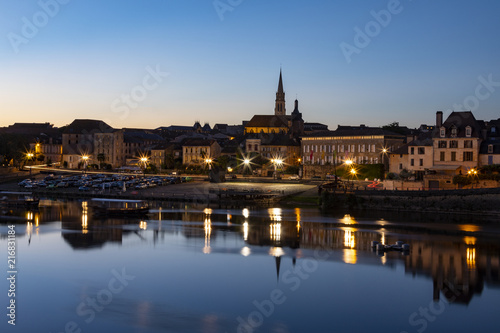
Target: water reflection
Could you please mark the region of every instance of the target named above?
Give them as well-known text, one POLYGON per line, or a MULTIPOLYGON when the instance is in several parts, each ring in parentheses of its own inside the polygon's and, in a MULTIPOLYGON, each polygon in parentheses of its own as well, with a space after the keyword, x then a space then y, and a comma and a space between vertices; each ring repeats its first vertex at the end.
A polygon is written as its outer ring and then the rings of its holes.
POLYGON ((321 217, 314 211, 296 208, 290 210, 279 208, 260 210, 241 209, 223 210, 190 206, 160 206, 146 219, 95 218, 87 201, 76 202, 46 201, 38 211, 13 210, 10 214, 13 222, 26 224, 25 232, 30 243, 32 232, 38 234, 41 226, 58 220, 61 226, 61 236, 71 248, 81 250, 101 248, 105 244, 122 244, 124 238, 130 235, 147 242, 152 232, 154 242, 162 242, 165 234, 176 234, 193 243, 195 250, 208 255, 219 254, 235 254, 247 257, 267 255, 272 257, 278 278, 283 260, 292 259, 293 263, 309 258, 315 258, 315 252, 327 253, 319 257, 322 261, 361 265, 379 265, 390 269, 400 264, 411 276, 423 276, 432 278, 434 300, 439 300, 442 294, 450 302, 468 304, 474 295, 482 293, 485 285, 500 287, 500 246, 499 237, 484 229, 493 227, 465 223, 447 226, 446 233, 430 225, 407 225, 386 219, 362 219, 349 215, 344 215, 338 218, 321 217), (371 245, 372 240, 385 244, 393 244, 399 240, 409 243, 412 248, 408 256, 399 252, 373 253, 371 245), (216 239, 232 240, 221 246, 216 239))

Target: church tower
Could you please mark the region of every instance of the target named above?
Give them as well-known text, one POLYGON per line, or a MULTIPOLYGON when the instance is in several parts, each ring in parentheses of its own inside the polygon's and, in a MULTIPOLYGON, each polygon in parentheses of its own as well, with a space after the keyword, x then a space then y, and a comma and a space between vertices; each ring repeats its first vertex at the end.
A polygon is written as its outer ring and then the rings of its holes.
POLYGON ((281 68, 280 71, 280 75, 279 79, 278 90, 276 94, 275 109, 275 115, 279 116, 283 116, 286 115, 285 100, 285 94, 283 88, 282 75, 281 68))

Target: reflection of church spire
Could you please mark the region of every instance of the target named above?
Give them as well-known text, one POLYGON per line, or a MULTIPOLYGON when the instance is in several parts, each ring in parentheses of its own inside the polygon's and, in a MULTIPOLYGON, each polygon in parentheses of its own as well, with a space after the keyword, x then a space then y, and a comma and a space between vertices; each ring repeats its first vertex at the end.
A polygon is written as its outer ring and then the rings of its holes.
POLYGON ((275 257, 276 269, 277 277, 277 281, 279 281, 280 266, 281 260, 281 256, 277 256, 275 257))

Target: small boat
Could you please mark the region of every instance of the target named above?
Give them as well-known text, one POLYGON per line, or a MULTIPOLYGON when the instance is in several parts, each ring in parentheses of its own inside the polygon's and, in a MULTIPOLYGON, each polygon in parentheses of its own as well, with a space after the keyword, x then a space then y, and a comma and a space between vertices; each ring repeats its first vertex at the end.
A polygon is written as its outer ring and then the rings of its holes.
POLYGON ((149 213, 149 207, 146 201, 140 200, 111 199, 100 198, 91 199, 90 207, 91 207, 94 215, 103 216, 118 216, 122 217, 133 216, 140 216, 145 215, 149 213))
POLYGON ((39 206, 39 198, 35 197, 29 192, 0 192, 0 205, 8 207, 22 207, 35 208, 39 206))
POLYGON ((410 251, 410 245, 406 244, 402 241, 397 241, 396 244, 390 245, 386 245, 382 244, 377 241, 372 241, 372 247, 375 251, 375 249, 380 252, 395 251, 401 251, 405 253, 410 251))

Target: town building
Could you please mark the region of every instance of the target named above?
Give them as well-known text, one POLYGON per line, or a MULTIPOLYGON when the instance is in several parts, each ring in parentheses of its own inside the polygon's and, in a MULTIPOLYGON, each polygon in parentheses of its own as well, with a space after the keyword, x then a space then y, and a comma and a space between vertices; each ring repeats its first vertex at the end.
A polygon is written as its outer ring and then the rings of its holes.
MULTIPOLYGON (((95 142, 96 134, 109 134, 113 137, 112 133, 116 131, 113 128, 104 122, 99 120, 81 119, 76 119, 64 129, 62 136, 63 166, 72 169, 82 168, 85 164, 89 165, 93 163, 97 163, 97 154, 95 154, 95 142)), ((99 149, 104 149, 98 153, 99 154, 109 147, 103 145, 99 149)), ((114 146, 114 141, 112 146, 114 146)))
POLYGON ((214 159, 220 156, 221 152, 221 148, 216 140, 200 139, 189 139, 184 142, 182 146, 183 156, 183 164, 186 165, 201 165, 205 163, 207 159, 214 159))
POLYGON ((318 132, 302 137, 301 150, 304 172, 303 177, 308 177, 314 175, 319 176, 323 176, 334 171, 335 166, 342 165, 344 161, 349 160, 356 164, 383 164, 388 168, 389 161, 388 153, 401 147, 405 142, 406 136, 377 127, 368 127, 364 125, 358 126, 340 126, 334 131, 318 132))
POLYGON ((404 170, 413 175, 416 180, 422 180, 425 172, 433 167, 433 141, 431 132, 424 132, 411 142, 393 151, 389 152, 389 172, 399 174, 404 170))

